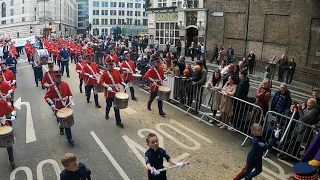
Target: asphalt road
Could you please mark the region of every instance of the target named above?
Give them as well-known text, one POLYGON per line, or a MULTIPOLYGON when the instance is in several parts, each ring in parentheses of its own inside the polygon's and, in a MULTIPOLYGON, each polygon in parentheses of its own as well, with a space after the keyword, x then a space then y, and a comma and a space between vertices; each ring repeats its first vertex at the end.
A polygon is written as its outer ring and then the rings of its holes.
MULTIPOLYGON (((0 149, 0 163, 1 171, 0 180, 28 180, 37 179, 56 180, 58 175, 63 168, 60 162, 61 154, 71 152, 77 155, 79 161, 85 163, 91 170, 93 180, 143 180, 147 179, 144 163, 144 153, 148 148, 145 141, 145 136, 150 132, 157 133, 160 141, 160 145, 168 151, 171 157, 190 161, 190 166, 183 169, 173 169, 167 172, 169 179, 182 180, 211 180, 216 179, 227 180, 232 179, 241 171, 245 164, 246 156, 250 148, 249 142, 245 147, 240 147, 244 137, 236 133, 199 123, 197 118, 186 114, 175 106, 167 103, 164 104, 164 111, 168 114, 165 118, 158 115, 155 101, 150 112, 146 108, 148 95, 135 86, 138 102, 129 101, 129 108, 120 111, 125 128, 121 129, 116 126, 113 111, 111 109, 109 121, 104 119, 105 102, 103 95, 99 93, 99 101, 103 108, 97 109, 94 105, 92 96, 90 105, 86 103, 85 95, 80 93, 78 89, 78 77, 75 71, 75 65, 70 63, 71 78, 62 77, 68 83, 75 99, 73 108, 75 121, 72 131, 76 146, 69 145, 65 136, 61 136, 54 116, 44 99, 45 90, 35 86, 32 69, 27 62, 19 61, 17 78, 18 86, 15 95, 15 101, 21 96, 21 101, 30 103, 33 126, 30 122, 30 113, 28 116, 26 103, 21 104, 21 110, 17 110, 17 120, 14 124, 14 133, 16 140, 14 147, 16 170, 11 169, 7 156, 6 149, 0 149), (35 138, 31 138, 33 128, 35 133, 35 138)), ((288 163, 282 163, 270 154, 264 163, 264 172, 255 179, 282 179, 292 172, 288 163)))

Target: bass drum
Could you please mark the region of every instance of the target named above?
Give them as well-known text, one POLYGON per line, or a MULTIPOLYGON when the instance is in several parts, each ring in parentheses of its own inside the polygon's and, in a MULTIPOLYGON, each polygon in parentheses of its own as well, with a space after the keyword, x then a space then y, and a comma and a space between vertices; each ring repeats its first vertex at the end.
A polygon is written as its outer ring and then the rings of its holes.
POLYGON ((46 65, 48 62, 49 54, 47 50, 45 49, 36 49, 33 56, 34 58, 34 63, 38 63, 39 61, 39 64, 44 65, 46 65))

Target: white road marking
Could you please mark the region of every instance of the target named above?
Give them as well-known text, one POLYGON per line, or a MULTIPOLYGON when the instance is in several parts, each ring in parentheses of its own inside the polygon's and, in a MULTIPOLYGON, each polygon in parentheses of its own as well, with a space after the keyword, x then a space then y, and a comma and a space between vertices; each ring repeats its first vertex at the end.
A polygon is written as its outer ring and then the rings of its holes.
POLYGON ((57 178, 58 179, 60 179, 60 174, 61 170, 58 164, 55 160, 51 159, 46 159, 48 160, 44 160, 40 162, 37 166, 37 179, 40 180, 44 180, 43 172, 42 171, 43 165, 47 163, 52 164, 53 167, 55 171, 57 178))
POLYGON ((19 167, 13 170, 10 175, 10 180, 16 180, 16 173, 19 171, 23 171, 25 172, 27 176, 27 180, 33 180, 32 172, 30 168, 23 166, 21 167, 19 167))
POLYGON ((260 174, 265 177, 269 180, 276 180, 276 179, 267 174, 263 172, 260 174))
POLYGON ((126 107, 128 108, 123 109, 127 114, 131 115, 137 113, 137 112, 130 107, 126 107))
POLYGON ((293 167, 294 165, 286 161, 282 160, 278 158, 279 161, 289 166, 289 167, 293 167))
POLYGON ((18 67, 15 69, 20 69, 28 67, 31 67, 31 65, 27 65, 27 66, 18 67))
POLYGON ((94 131, 91 131, 90 133, 94 139, 97 143, 104 153, 108 158, 113 165, 119 173, 121 177, 125 180, 130 180, 128 176, 127 175, 116 161, 109 151, 107 149, 103 144, 99 138, 97 136, 94 131))
POLYGON ((21 110, 21 105, 25 105, 27 110, 26 119, 26 143, 30 143, 36 141, 35 128, 34 130, 33 120, 31 112, 31 107, 29 102, 21 102, 21 97, 19 97, 17 101, 14 103, 14 107, 15 107, 20 110, 21 110))

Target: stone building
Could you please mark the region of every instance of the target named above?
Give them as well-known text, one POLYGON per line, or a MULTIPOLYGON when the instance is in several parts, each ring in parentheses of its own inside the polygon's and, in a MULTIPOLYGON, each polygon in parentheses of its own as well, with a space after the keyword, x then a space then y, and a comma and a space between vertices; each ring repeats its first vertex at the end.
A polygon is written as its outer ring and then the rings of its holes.
POLYGON ((207 0, 151 0, 149 9, 147 7, 148 15, 148 25, 150 38, 150 42, 157 41, 162 49, 168 41, 174 47, 178 42, 180 40, 182 47, 182 56, 186 51, 183 50, 188 48, 191 42, 205 42, 205 36, 207 16, 207 10, 205 6, 207 0))
POLYGON ((26 37, 32 35, 49 34, 49 23, 52 23, 52 29, 53 35, 76 35, 77 22, 76 15, 77 11, 76 2, 75 0, 2 0, 0 3, 1 4, 0 11, 0 19, 1 23, 0 28, 0 34, 10 34, 11 38, 22 37, 26 37), (34 31, 30 34, 30 25, 34 31), (58 28, 61 23, 61 29, 58 28))
POLYGON ((243 56, 245 51, 248 53, 252 50, 259 59, 271 59, 274 54, 279 58, 283 53, 290 57, 294 57, 299 67, 312 67, 317 68, 316 64, 320 63, 320 0, 211 0, 206 3, 205 7, 209 9, 208 14, 208 23, 206 47, 209 57, 207 58, 212 58, 213 44, 224 45, 225 50, 229 45, 233 45, 236 55, 243 56), (246 31, 247 26, 248 21, 248 31, 246 31))

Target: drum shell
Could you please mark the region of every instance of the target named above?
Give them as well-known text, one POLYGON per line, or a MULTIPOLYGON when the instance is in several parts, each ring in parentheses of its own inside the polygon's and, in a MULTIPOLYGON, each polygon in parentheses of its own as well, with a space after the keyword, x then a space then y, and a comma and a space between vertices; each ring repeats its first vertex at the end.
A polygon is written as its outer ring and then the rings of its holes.
POLYGON ((59 117, 57 114, 57 118, 59 122, 60 128, 71 128, 69 127, 73 126, 74 122, 74 117, 72 113, 71 115, 70 115, 66 117, 59 117))
POLYGON ((2 135, 0 135, 0 148, 7 148, 13 146, 14 142, 14 138, 13 131, 10 132, 10 133, 2 135))
POLYGON ((141 79, 142 75, 138 74, 134 74, 133 73, 131 82, 136 85, 137 83, 138 85, 141 81, 141 79))
POLYGON ((34 62, 37 63, 35 62, 40 62, 42 66, 43 65, 46 65, 48 62, 49 54, 47 50, 45 49, 41 49, 39 50, 35 50, 33 57, 34 57, 34 62))
POLYGON ((158 90, 157 94, 159 98, 159 99, 164 100, 169 100, 170 95, 171 91, 172 90, 168 91, 163 91, 159 89, 158 90))
POLYGON ((114 107, 118 109, 124 109, 128 107, 128 105, 129 97, 125 99, 121 99, 116 96, 114 98, 114 107))

